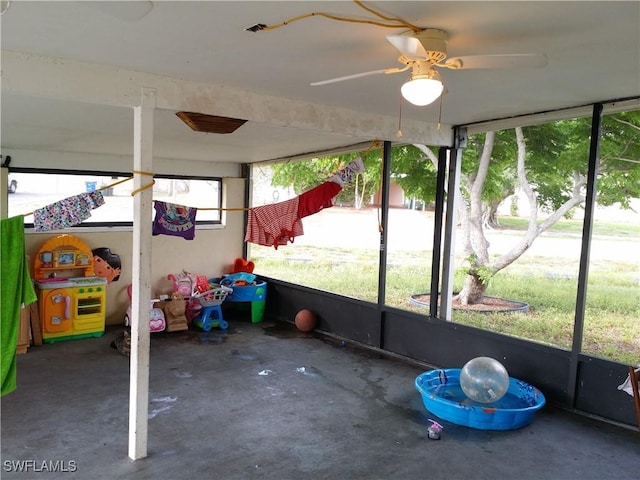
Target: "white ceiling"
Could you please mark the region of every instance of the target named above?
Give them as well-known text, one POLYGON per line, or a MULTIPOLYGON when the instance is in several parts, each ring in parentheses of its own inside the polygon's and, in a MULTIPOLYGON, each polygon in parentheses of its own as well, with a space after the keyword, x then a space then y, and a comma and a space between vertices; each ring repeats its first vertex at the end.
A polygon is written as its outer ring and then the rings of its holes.
MULTIPOLYGON (((251 33, 244 29, 257 23, 271 25, 310 12, 324 12, 352 18, 380 20, 351 1, 248 2, 244 1, 64 2, 12 1, 1 18, 2 59, 1 140, 3 155, 11 153, 20 167, 20 152, 65 152, 131 156, 133 132, 132 109, 123 107, 124 90, 148 84, 158 89, 159 102, 154 124, 154 154, 167 159, 243 163, 290 157, 379 139, 396 140, 401 100, 399 91, 408 74, 377 75, 312 88, 311 82, 362 72, 398 66, 397 52, 384 37, 407 30, 336 21, 317 16, 303 19, 273 30, 251 33), (173 115, 178 106, 190 106, 190 110, 250 120, 232 135, 194 133, 173 115), (152 9, 140 19, 131 18, 145 12, 145 4, 152 9)), ((402 140, 436 144, 449 143, 451 126, 640 96, 640 1, 526 2, 389 1, 364 4, 422 27, 440 28, 449 32, 448 56, 514 53, 538 53, 547 55, 548 65, 541 69, 439 71, 448 91, 442 101, 441 130, 437 128, 440 103, 421 108, 402 102, 402 140)))

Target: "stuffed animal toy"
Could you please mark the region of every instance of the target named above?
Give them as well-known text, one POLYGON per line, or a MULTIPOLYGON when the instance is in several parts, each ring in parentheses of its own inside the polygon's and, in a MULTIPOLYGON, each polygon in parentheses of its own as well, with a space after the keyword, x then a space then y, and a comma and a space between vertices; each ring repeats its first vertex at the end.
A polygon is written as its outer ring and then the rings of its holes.
POLYGON ((166 323, 166 331, 171 332, 175 331, 188 330, 188 324, 186 314, 186 303, 183 295, 178 292, 173 292, 170 298, 165 304, 164 308, 166 323))
POLYGON ((255 267, 254 262, 246 260, 242 258, 236 258, 233 265, 232 269, 231 274, 240 272, 253 273, 255 267))

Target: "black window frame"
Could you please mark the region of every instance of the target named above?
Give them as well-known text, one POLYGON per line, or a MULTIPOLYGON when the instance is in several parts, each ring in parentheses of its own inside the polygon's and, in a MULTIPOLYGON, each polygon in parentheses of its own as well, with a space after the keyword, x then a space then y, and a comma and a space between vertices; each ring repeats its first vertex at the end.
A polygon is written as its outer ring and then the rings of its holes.
MULTIPOLYGON (((132 177, 131 172, 109 171, 99 170, 53 169, 30 168, 26 167, 13 167, 9 169, 9 173, 72 175, 85 175, 115 177, 132 177)), ((187 180, 216 181, 220 185, 218 202, 222 210, 223 192, 223 184, 222 177, 196 176, 188 175, 154 174, 154 179, 187 180)), ((86 222, 66 228, 73 229, 105 228, 114 227, 133 227, 133 221, 117 221, 113 222, 86 222)), ((222 225, 222 215, 221 212, 217 220, 196 220, 196 228, 207 225, 222 225)), ((35 229, 33 220, 24 224, 25 229, 35 229)))

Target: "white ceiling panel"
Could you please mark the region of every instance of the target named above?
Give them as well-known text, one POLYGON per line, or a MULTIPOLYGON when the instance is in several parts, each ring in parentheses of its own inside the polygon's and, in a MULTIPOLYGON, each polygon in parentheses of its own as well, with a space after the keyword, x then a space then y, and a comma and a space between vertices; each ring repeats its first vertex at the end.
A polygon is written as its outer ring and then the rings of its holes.
POLYGON ((400 90, 409 73, 371 76, 315 87, 310 82, 398 66, 398 53, 385 36, 405 32, 405 27, 388 28, 357 22, 363 20, 382 20, 351 1, 250 2, 246 1, 62 2, 13 1, 1 16, 2 78, 2 150, 48 150, 126 155, 132 151, 132 110, 112 103, 91 90, 90 77, 65 78, 13 70, 12 54, 24 54, 50 68, 71 62, 113 68, 114 76, 103 74, 101 82, 117 81, 116 90, 127 81, 117 74, 135 72, 173 80, 169 89, 164 82, 160 94, 168 103, 199 85, 210 86, 226 103, 215 97, 203 103, 193 96, 181 99, 195 111, 200 107, 208 113, 234 117, 233 98, 238 102, 237 117, 249 120, 243 127, 228 135, 194 133, 175 117, 175 109, 159 108, 155 114, 154 153, 160 157, 214 162, 249 163, 298 155, 374 140, 394 140, 400 117, 409 141, 446 143, 451 135, 436 128, 440 119, 445 130, 450 127, 640 95, 640 2, 587 1, 583 2, 500 2, 414 1, 364 2, 367 7, 401 18, 421 28, 438 28, 449 32, 448 56, 523 53, 545 54, 549 63, 543 68, 503 70, 439 70, 447 91, 440 102, 420 108, 401 101, 400 90), (270 26, 312 12, 328 13, 359 21, 343 22, 316 15, 274 29, 252 33, 244 29, 259 22, 270 26), (64 97, 51 94, 63 87, 53 82, 64 82, 68 92, 64 97), (180 89, 180 82, 188 82, 189 89, 180 89))

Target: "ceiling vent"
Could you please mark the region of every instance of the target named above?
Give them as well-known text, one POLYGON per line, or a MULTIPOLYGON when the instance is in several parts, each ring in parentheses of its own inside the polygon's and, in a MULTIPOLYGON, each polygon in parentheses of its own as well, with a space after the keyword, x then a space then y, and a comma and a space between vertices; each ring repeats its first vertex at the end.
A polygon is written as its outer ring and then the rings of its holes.
POLYGON ((177 112, 176 115, 194 131, 209 133, 224 134, 232 133, 247 122, 247 120, 202 114, 187 112, 177 112))

